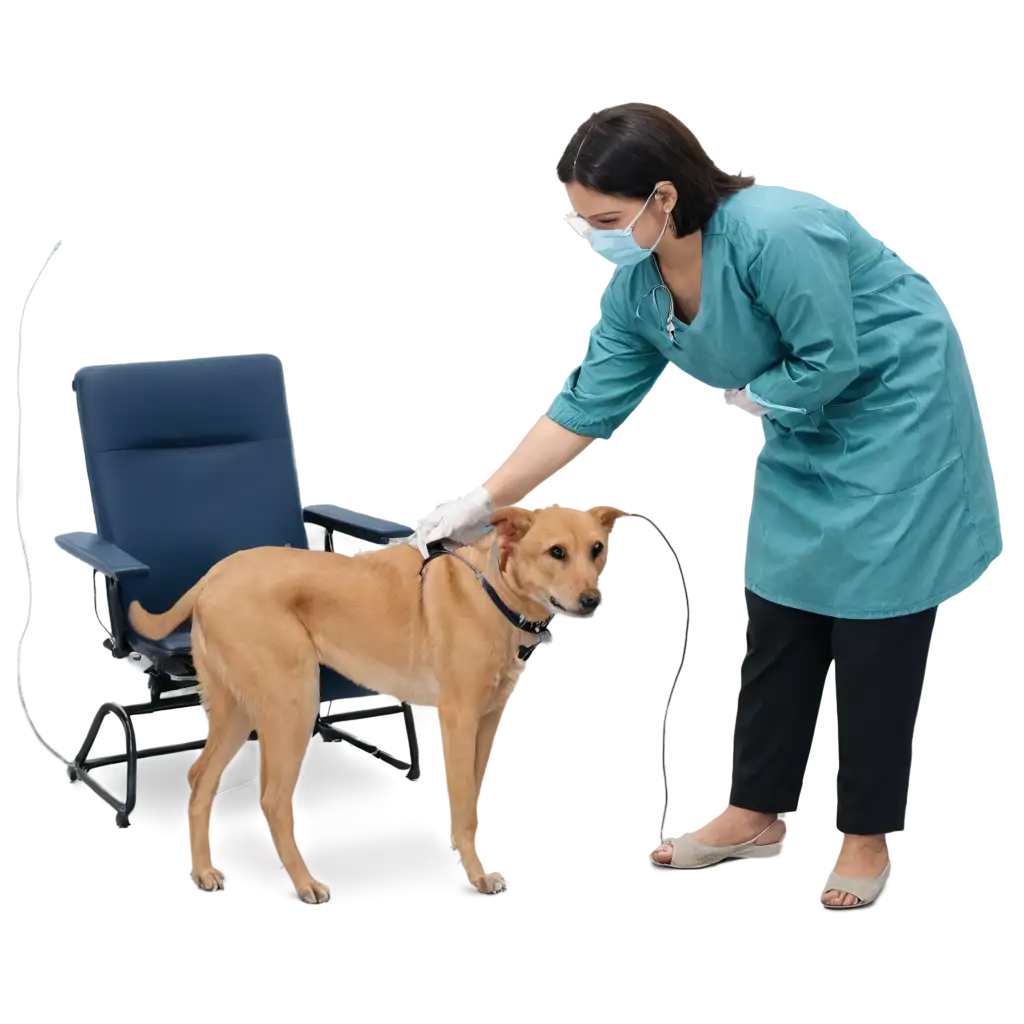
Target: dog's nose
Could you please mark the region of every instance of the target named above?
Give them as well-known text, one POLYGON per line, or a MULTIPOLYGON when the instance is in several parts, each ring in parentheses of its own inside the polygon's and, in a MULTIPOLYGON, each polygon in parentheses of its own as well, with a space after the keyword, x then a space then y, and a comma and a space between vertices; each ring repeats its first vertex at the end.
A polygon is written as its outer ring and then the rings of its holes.
POLYGON ((581 611, 585 614, 591 614, 599 605, 601 601, 601 597, 599 593, 591 592, 585 592, 580 597, 579 602, 581 611))

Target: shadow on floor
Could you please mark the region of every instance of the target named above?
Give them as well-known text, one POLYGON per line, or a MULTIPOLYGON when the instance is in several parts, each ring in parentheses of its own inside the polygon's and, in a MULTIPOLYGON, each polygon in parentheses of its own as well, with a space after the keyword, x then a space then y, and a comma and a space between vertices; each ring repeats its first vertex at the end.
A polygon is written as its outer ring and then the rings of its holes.
MULTIPOLYGON (((332 902, 355 896, 377 895, 387 890, 411 887, 436 889, 458 895, 458 882, 452 855, 446 844, 426 830, 405 829, 383 836, 311 844, 304 852, 313 876, 331 885, 332 902)), ((268 838, 257 834, 226 837, 221 846, 225 869, 249 890, 292 898, 268 838)))
MULTIPOLYGON (((460 887, 451 849, 425 823, 421 828, 394 824, 387 797, 400 791, 399 772, 383 763, 340 742, 313 739, 299 786, 297 805, 319 818, 337 817, 343 834, 345 808, 356 802, 373 802, 379 807, 380 835, 363 827, 358 838, 339 837, 308 844, 304 851, 314 876, 330 884, 335 900, 415 888, 458 897, 460 887)), ((259 826, 259 785, 248 785, 233 792, 223 792, 217 804, 221 857, 233 884, 246 892, 288 899, 290 891, 270 842, 259 826)), ((146 831, 172 839, 178 835, 188 796, 187 772, 195 752, 146 759, 136 777, 137 791, 133 831, 146 831)), ((225 775, 224 788, 256 777, 259 766, 258 745, 251 742, 225 775)), ((72 787, 73 795, 96 801, 90 790, 80 783, 72 787)), ((111 773, 123 770, 112 766, 111 773)))

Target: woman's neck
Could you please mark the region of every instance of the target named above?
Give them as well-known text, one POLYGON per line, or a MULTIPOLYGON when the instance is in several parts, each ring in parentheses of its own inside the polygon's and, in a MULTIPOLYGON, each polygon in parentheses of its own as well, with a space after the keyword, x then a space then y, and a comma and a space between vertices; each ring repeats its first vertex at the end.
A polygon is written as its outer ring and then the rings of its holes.
POLYGON ((691 234, 681 237, 666 235, 654 252, 663 273, 673 276, 685 277, 699 273, 702 260, 702 232, 698 230, 691 234))

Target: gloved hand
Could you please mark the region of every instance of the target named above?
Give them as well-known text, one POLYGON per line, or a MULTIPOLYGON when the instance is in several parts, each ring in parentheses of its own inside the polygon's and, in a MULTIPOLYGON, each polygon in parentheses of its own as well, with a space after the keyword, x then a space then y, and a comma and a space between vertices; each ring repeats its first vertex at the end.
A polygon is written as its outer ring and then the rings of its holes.
POLYGON ((768 414, 769 410, 747 396, 745 389, 728 389, 724 391, 724 395, 726 403, 739 408, 753 415, 759 416, 764 416, 768 414))
POLYGON ((492 498, 484 487, 479 487, 460 498, 442 503, 417 523, 416 533, 410 538, 409 543, 418 547, 423 556, 427 557, 427 545, 438 540, 451 539, 461 544, 470 544, 482 537, 490 528, 489 518, 494 509, 492 498))

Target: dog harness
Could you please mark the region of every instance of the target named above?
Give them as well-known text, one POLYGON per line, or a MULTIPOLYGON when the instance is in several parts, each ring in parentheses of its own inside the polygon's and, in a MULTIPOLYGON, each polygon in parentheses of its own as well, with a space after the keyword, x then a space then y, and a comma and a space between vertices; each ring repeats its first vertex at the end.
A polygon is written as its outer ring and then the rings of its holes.
POLYGON ((528 620, 524 615, 516 613, 508 607, 482 573, 466 559, 445 547, 440 540, 427 545, 428 554, 420 571, 421 578, 428 563, 443 555, 450 555, 467 565, 474 574, 493 603, 506 619, 515 627, 538 637, 537 643, 530 645, 520 645, 518 652, 518 660, 527 661, 535 648, 552 640, 548 628, 553 616, 545 620, 528 620))

